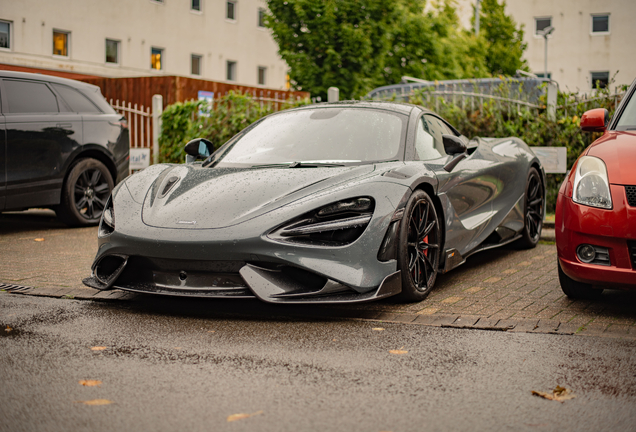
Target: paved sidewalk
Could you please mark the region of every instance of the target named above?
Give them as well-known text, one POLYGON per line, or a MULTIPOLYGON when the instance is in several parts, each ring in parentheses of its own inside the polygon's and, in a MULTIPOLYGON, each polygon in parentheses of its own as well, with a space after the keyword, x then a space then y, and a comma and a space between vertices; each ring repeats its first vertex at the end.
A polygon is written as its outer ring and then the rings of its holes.
MULTIPOLYGON (((636 339, 636 292, 606 290, 599 301, 572 301, 563 295, 558 282, 556 262, 556 249, 552 241, 554 232, 548 228, 544 234, 544 240, 536 249, 518 251, 512 248, 497 249, 474 255, 463 265, 448 274, 439 276, 435 289, 426 301, 410 304, 398 304, 388 300, 371 303, 352 305, 299 307, 293 306, 272 307, 259 302, 249 313, 280 314, 319 318, 351 318, 428 325, 510 331, 590 335, 636 339)), ((87 276, 97 247, 96 228, 69 229, 55 220, 53 211, 33 211, 0 215, 0 288, 16 293, 66 298, 101 300, 130 300, 143 301, 149 297, 115 290, 100 292, 84 286, 80 280, 87 276)), ((205 300, 213 308, 241 313, 246 303, 238 303, 225 300, 205 300)))

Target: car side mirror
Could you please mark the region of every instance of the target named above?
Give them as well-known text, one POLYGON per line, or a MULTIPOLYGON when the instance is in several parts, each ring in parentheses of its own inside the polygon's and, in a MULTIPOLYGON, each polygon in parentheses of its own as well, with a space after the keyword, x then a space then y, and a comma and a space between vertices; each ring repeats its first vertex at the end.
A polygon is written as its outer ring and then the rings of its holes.
POLYGON ((198 158, 202 158, 204 159, 210 156, 214 151, 214 147, 213 143, 208 140, 204 138, 197 138, 190 141, 185 145, 186 159, 186 163, 190 163, 194 162, 198 158))
POLYGON ((453 156, 458 154, 465 153, 467 149, 465 142, 460 138, 454 135, 442 134, 443 143, 446 154, 453 156))
POLYGON ((582 115, 581 120, 580 126, 583 131, 594 132, 604 132, 609 124, 609 114, 607 110, 602 108, 595 109, 589 110, 582 115))

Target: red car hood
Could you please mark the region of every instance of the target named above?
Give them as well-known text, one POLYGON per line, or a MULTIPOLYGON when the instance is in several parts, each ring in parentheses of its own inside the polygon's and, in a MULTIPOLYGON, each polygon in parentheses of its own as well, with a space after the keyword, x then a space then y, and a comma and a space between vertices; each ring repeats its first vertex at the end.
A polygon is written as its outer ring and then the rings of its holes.
POLYGON ((636 185, 636 132, 614 131, 609 131, 591 145, 588 150, 587 154, 591 156, 599 157, 605 162, 608 172, 609 180, 611 184, 626 185, 636 185))

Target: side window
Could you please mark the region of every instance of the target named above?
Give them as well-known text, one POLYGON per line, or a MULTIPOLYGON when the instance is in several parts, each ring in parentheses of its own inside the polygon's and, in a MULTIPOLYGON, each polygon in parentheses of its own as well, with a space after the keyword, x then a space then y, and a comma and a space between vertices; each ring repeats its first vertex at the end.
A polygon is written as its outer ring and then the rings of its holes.
POLYGON ((426 120, 422 117, 417 129, 415 144, 415 154, 414 156, 415 160, 425 161, 435 159, 442 157, 442 153, 435 147, 435 138, 429 133, 429 129, 426 120))
POLYGON ((10 113, 59 113, 57 100, 52 91, 43 83, 29 81, 7 80, 3 80, 4 86, 6 94, 10 113))
POLYGON ((434 144, 435 148, 439 151, 441 155, 445 155, 442 134, 446 134, 455 135, 446 124, 442 121, 436 117, 431 115, 424 115, 423 118, 427 126, 429 133, 433 136, 434 140, 434 144))
POLYGON ((72 112, 83 113, 100 113, 100 111, 89 99, 73 88, 64 85, 56 84, 51 84, 56 91, 60 94, 62 98, 69 106, 72 112))

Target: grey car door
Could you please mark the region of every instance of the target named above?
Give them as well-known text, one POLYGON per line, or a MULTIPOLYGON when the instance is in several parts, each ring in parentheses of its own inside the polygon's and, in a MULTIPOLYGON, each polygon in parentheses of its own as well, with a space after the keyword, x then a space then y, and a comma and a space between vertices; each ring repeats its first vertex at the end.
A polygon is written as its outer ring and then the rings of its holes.
POLYGON ((82 142, 82 124, 80 115, 69 111, 68 107, 55 94, 46 82, 4 78, 2 84, 4 97, 2 101, 6 124, 6 209, 19 209, 37 206, 51 206, 59 203, 61 190, 63 184, 67 159, 82 142))

